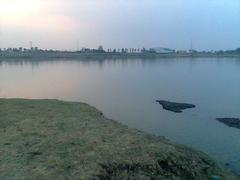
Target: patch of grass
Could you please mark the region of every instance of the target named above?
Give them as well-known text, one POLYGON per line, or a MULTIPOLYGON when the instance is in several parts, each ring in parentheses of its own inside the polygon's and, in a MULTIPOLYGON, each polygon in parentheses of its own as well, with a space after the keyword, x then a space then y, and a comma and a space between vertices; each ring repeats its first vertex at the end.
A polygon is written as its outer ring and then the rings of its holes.
POLYGON ((234 179, 234 176, 220 169, 209 157, 202 153, 183 146, 173 144, 165 139, 144 133, 144 132, 129 128, 112 120, 107 119, 95 108, 83 103, 65 102, 54 100, 35 100, 13 99, 0 99, 0 179, 211 179, 214 177, 220 177, 227 179, 234 179))

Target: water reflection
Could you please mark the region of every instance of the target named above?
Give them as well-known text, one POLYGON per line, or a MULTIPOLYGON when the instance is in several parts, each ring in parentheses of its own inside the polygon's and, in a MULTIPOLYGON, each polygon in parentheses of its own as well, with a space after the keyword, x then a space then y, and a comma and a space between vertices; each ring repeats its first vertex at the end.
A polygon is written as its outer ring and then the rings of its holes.
POLYGON ((4 63, 5 64, 9 66, 19 66, 30 65, 34 67, 40 66, 38 65, 41 64, 46 63, 50 64, 54 63, 58 63, 62 61, 67 62, 65 61, 72 62, 77 62, 87 66, 90 65, 96 65, 96 63, 99 67, 100 68, 104 67, 105 65, 108 66, 109 64, 120 65, 124 67, 128 66, 137 65, 141 64, 143 67, 146 66, 150 65, 153 66, 158 63, 161 63, 165 65, 174 63, 174 62, 179 60, 182 58, 167 58, 167 60, 163 58, 164 59, 156 59, 152 58, 151 60, 147 59, 128 59, 125 58, 121 59, 78 59, 80 60, 72 59, 43 59, 39 60, 39 59, 34 60, 30 59, 17 59, 0 60, 0 65, 1 67, 4 63))

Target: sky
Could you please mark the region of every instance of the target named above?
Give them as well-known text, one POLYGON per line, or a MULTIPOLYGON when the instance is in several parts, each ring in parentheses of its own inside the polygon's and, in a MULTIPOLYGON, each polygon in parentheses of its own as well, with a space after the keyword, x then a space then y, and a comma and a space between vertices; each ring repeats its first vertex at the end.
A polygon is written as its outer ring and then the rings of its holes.
POLYGON ((79 40, 79 46, 94 48, 102 44, 104 48, 135 48, 166 47, 181 50, 186 50, 190 49, 190 43, 192 39, 194 49, 201 50, 218 50, 235 49, 240 46, 240 0, 0 0, 0 48, 17 47, 29 47, 31 40, 34 46, 44 49, 75 50, 79 40))

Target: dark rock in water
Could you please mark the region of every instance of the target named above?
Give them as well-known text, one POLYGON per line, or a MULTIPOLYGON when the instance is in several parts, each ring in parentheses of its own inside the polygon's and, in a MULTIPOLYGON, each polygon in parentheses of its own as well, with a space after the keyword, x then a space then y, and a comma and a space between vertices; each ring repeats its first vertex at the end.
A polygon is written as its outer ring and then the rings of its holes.
POLYGON ((196 106, 192 104, 183 103, 179 103, 167 101, 161 100, 159 100, 155 101, 162 105, 163 109, 178 113, 181 113, 182 111, 182 110, 190 108, 195 108, 196 106))
POLYGON ((225 163, 225 166, 229 167, 230 165, 230 163, 225 163))
POLYGON ((225 124, 226 125, 230 127, 234 127, 240 129, 240 119, 238 118, 216 118, 216 120, 220 122, 225 124))

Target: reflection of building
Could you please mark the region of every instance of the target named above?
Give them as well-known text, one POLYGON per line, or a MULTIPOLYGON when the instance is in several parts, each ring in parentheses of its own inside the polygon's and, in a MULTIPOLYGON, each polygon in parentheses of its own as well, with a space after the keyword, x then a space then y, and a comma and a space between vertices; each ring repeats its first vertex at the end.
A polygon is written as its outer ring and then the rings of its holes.
POLYGON ((175 50, 167 48, 155 47, 157 48, 150 48, 150 51, 161 54, 168 54, 176 52, 175 51, 175 50))

